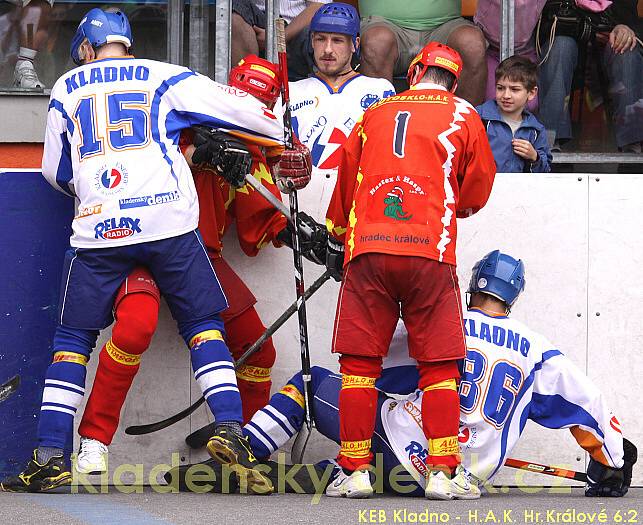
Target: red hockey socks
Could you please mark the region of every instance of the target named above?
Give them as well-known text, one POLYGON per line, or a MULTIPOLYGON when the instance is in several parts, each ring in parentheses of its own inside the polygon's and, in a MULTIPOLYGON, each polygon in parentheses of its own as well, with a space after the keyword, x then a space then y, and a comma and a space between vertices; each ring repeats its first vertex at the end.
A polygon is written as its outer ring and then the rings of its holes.
POLYGON ((340 355, 340 371, 342 375, 342 386, 339 397, 340 434, 341 446, 337 461, 340 466, 349 471, 353 471, 370 464, 373 458, 371 450, 371 440, 374 430, 377 411, 377 399, 378 395, 375 389, 375 381, 381 375, 382 357, 368 357, 345 355, 340 355))
POLYGON ((121 410, 130 387, 140 365, 141 354, 148 348, 157 325, 159 305, 155 297, 147 293, 135 293, 126 295, 118 304, 116 312, 116 320, 112 333, 112 337, 102 348, 99 355, 99 363, 89 398, 79 428, 79 434, 84 437, 95 439, 107 445, 111 443, 119 423, 121 410))
POLYGON ((423 390, 422 411, 423 430, 429 444, 429 453, 426 459, 426 464, 429 470, 444 470, 448 475, 452 473, 461 461, 458 439, 459 425, 459 396, 457 390, 457 383, 455 378, 460 376, 455 360, 444 362, 418 363, 420 375, 419 387, 423 390))
MULTIPOLYGON (((257 411, 269 403, 271 386, 271 370, 276 358, 276 353, 272 340, 268 339, 257 352, 248 358, 245 363, 237 367, 236 371, 237 383, 242 401, 242 408, 244 424, 248 422, 257 411)), ((226 342, 234 359, 238 359, 263 333, 266 329, 253 306, 232 319, 226 320, 224 324, 226 332, 226 342)))

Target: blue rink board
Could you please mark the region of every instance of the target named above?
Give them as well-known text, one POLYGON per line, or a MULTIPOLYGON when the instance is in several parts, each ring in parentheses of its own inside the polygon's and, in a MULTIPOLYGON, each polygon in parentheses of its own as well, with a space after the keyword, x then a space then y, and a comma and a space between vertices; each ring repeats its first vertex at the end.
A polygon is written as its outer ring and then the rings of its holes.
POLYGON ((17 473, 24 466, 36 444, 36 431, 45 371, 51 359, 52 338, 54 333, 63 256, 68 245, 74 210, 74 200, 58 192, 47 184, 39 171, 12 171, 0 169, 0 303, 0 385, 18 373, 22 382, 17 392, 0 404, 0 478, 17 473))

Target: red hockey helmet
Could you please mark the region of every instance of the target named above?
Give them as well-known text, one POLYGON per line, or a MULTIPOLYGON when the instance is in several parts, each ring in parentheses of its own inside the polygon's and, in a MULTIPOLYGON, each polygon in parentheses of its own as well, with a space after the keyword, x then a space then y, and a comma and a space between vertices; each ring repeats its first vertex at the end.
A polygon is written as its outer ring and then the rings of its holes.
POLYGON ((279 96, 281 84, 278 66, 271 62, 254 55, 249 55, 240 61, 238 65, 232 68, 229 74, 228 85, 244 90, 272 107, 279 96))
POLYGON ((423 65, 423 69, 419 79, 425 74, 428 67, 439 67, 446 70, 455 75, 456 83, 459 78, 463 65, 462 58, 458 52, 444 44, 437 42, 429 42, 410 63, 407 74, 407 80, 411 86, 415 84, 411 82, 414 74, 415 66, 419 64, 423 65))

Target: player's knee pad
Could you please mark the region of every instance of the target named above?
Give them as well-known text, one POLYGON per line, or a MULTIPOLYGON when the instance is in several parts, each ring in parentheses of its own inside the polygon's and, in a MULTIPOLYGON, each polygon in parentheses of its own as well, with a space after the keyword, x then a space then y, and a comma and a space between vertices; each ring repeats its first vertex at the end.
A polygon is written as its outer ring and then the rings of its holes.
POLYGON ((66 327, 59 325, 56 329, 53 341, 53 349, 54 353, 61 351, 79 354, 88 359, 92 348, 95 346, 98 334, 98 330, 89 330, 66 327))
POLYGON ((112 333, 112 342, 119 349, 127 354, 140 355, 149 347, 157 326, 158 318, 158 304, 153 296, 145 293, 127 294, 119 304, 116 311, 116 321, 112 333))
MULTIPOLYGON (((274 365, 276 358, 276 351, 271 339, 268 339, 261 347, 261 348, 247 359, 244 364, 269 369, 274 365)), ((246 346, 243 351, 245 351, 250 346, 246 346)))
POLYGON ((447 389, 457 390, 457 383, 456 378, 461 377, 455 359, 450 361, 432 362, 418 362, 419 378, 419 382, 418 387, 422 390, 446 388, 447 389))

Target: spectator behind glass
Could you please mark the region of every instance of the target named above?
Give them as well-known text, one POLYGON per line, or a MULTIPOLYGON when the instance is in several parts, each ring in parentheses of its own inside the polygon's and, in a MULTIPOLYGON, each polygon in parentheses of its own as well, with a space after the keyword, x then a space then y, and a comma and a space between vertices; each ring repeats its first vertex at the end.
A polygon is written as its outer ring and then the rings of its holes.
POLYGON ((488 101, 476 108, 485 126, 496 164, 498 172, 551 172, 550 164, 552 159, 545 128, 527 108, 527 103, 535 98, 537 93, 537 67, 529 58, 515 55, 500 63, 495 73, 495 100, 488 101))
MULTIPOLYGON (((607 21, 611 30, 597 33, 594 38, 601 55, 601 65, 607 77, 616 144, 621 151, 640 153, 643 139, 643 61, 641 43, 641 23, 637 15, 637 0, 615 0, 604 12, 594 16, 607 21)), ((550 145, 559 150, 560 144, 572 138, 571 119, 568 105, 574 71, 579 61, 579 50, 584 51, 588 41, 576 36, 568 36, 563 26, 559 26, 551 44, 549 38, 550 21, 559 2, 548 0, 545 7, 541 31, 541 58, 543 62, 540 68, 540 118, 547 130, 550 145)), ((574 6, 575 16, 589 15, 592 11, 574 6)))
POLYGON ((361 32, 362 38, 362 56, 361 71, 364 75, 392 80, 393 76, 405 75, 411 61, 429 41, 436 41, 446 44, 459 52, 464 62, 463 71, 456 94, 476 105, 483 101, 487 74, 485 56, 486 42, 481 30, 467 20, 461 17, 461 0, 406 0, 398 2, 387 0, 359 0, 359 7, 362 18, 361 32))
MULTIPOLYGON (((478 0, 473 22, 480 27, 489 45, 486 52, 487 67, 488 73, 486 87, 485 100, 495 100, 496 92, 495 72, 500 60, 501 18, 501 0, 478 0)), ((533 62, 537 62, 537 57, 534 36, 535 29, 543 7, 547 0, 514 0, 514 54, 529 57, 533 62)), ((538 95, 532 99, 528 103, 528 109, 533 112, 538 108, 538 95)))
MULTIPOLYGON (((19 31, 19 49, 14 74, 14 87, 26 89, 41 89, 45 87, 38 77, 33 64, 38 51, 46 42, 48 35, 47 29, 53 0, 4 0, 16 6, 16 10, 19 11, 17 27, 19 31)), ((11 34, 5 34, 4 38, 11 38, 11 34)))
MULTIPOLYGON (((287 44, 289 81, 296 81, 307 77, 312 70, 312 52, 309 41, 309 25, 313 16, 322 5, 333 1, 327 0, 308 1, 304 0, 280 0, 280 13, 287 23, 285 34, 287 44)), ((265 36, 266 21, 265 4, 263 0, 232 0, 232 35, 231 60, 234 65, 247 55, 260 55, 265 56, 265 36)))

